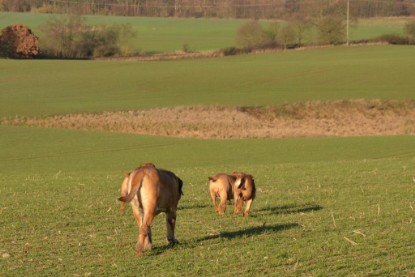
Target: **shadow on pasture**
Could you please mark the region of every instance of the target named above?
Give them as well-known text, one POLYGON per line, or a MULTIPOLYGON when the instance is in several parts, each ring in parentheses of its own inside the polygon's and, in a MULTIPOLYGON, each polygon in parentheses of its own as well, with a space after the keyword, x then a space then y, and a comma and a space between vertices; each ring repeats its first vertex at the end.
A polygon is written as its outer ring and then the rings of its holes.
POLYGON ((172 245, 166 243, 165 245, 161 245, 155 246, 154 244, 152 250, 145 253, 146 256, 157 256, 165 253, 166 251, 183 246, 183 244, 181 243, 172 245))
POLYGON ((248 228, 235 231, 224 231, 217 234, 208 235, 198 239, 190 241, 182 241, 181 243, 173 245, 166 244, 157 246, 153 245, 153 247, 151 251, 145 253, 145 255, 152 256, 156 256, 164 254, 169 250, 176 248, 193 248, 201 242, 207 241, 220 238, 230 239, 234 239, 246 236, 250 236, 259 235, 263 233, 274 232, 280 232, 301 226, 296 223, 286 223, 288 224, 265 225, 248 228))
POLYGON ((284 224, 268 225, 270 226, 265 225, 254 227, 239 230, 235 231, 227 231, 221 232, 217 234, 209 235, 199 239, 195 241, 197 242, 201 242, 214 239, 220 238, 233 239, 245 236, 250 236, 257 235, 268 232, 278 232, 298 227, 300 225, 296 223, 287 223, 289 224, 284 224))
POLYGON ((256 213, 261 214, 265 213, 272 214, 286 214, 305 213, 312 212, 322 210, 323 208, 322 206, 312 203, 306 203, 308 204, 298 205, 293 205, 295 204, 279 206, 271 207, 266 207, 255 210, 256 213))

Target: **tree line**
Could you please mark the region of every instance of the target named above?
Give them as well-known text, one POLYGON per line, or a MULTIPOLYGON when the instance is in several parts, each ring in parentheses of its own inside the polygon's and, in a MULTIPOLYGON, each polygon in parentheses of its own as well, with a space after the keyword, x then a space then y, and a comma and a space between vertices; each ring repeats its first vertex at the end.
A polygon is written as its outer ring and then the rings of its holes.
POLYGON ((37 57, 44 58, 73 59, 88 59, 100 57, 126 56, 135 55, 136 51, 130 42, 136 36, 136 32, 132 29, 131 25, 126 24, 105 26, 90 26, 85 23, 85 17, 77 16, 64 15, 66 16, 52 16, 46 23, 40 27, 43 35, 40 39, 34 34, 28 26, 19 24, 8 26, 0 31, 0 57, 13 58, 33 58, 37 57))
POLYGON ((411 0, 0 0, 0 11, 58 13, 67 13, 85 15, 103 15, 136 16, 179 17, 249 18, 254 19, 278 19, 296 16, 313 17, 332 16, 346 13, 346 6, 349 1, 350 15, 357 18, 368 17, 399 16, 408 16, 415 15, 415 2, 411 0))
MULTIPOLYGON (((68 59, 87 59, 103 57, 147 55, 139 52, 131 45, 131 39, 135 37, 136 33, 130 25, 92 26, 85 24, 85 17, 66 15, 52 17, 40 28, 44 35, 40 40, 28 27, 20 24, 9 26, 0 31, 0 57, 13 58, 31 58, 35 57, 68 59)), ((304 19, 295 19, 283 23, 271 20, 266 24, 262 24, 257 20, 250 20, 238 28, 236 34, 236 45, 217 50, 215 54, 234 55, 258 50, 279 48, 284 49, 301 47, 313 43, 304 41, 307 33, 314 29, 317 33, 319 39, 315 42, 319 45, 333 45, 344 44, 346 39, 344 20, 338 17, 328 16, 311 21, 304 19)), ((409 19, 405 25, 405 35, 386 34, 366 42, 387 42, 391 44, 406 44, 415 45, 415 19, 409 19)))

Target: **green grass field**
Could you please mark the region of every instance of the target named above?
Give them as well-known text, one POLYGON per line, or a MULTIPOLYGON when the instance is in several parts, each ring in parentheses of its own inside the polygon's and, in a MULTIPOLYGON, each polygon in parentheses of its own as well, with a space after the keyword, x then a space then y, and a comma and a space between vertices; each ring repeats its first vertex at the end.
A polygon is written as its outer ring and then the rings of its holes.
POLYGON ((351 40, 367 39, 374 38, 384 34, 396 34, 401 35, 405 34, 404 27, 407 21, 408 22, 409 18, 375 18, 371 19, 359 19, 358 21, 351 24, 350 35, 351 40))
POLYGON ((315 275, 410 275, 414 273, 414 242, 415 142, 412 136, 310 139, 241 140, 193 140, 92 132, 16 127, 0 127, 1 194, 0 241, 0 272, 1 276, 29 275, 107 275, 130 276, 138 273, 150 276, 239 275, 315 275), (138 231, 129 208, 124 216, 119 215, 117 199, 122 171, 131 169, 143 161, 150 161, 173 170, 184 180, 184 195, 179 206, 176 236, 182 243, 172 249, 166 246, 163 214, 157 217, 153 226, 154 246, 153 251, 140 258, 134 255, 134 245, 138 231), (259 190, 249 218, 234 216, 230 205, 226 216, 220 217, 213 212, 207 190, 207 177, 215 172, 235 170, 246 170, 254 175, 259 190))
POLYGON ((31 115, 44 115, 83 112, 92 112, 139 109, 183 105, 268 105, 295 102, 323 100, 354 99, 413 99, 415 83, 413 76, 415 69, 415 53, 411 46, 372 46, 370 47, 339 47, 256 55, 244 55, 229 57, 208 59, 153 62, 111 61, 9 60, 0 60, 0 116, 31 115))
MULTIPOLYGON (((0 276, 241 276, 413 276, 415 272, 415 140, 413 136, 275 139, 203 140, 85 131, 7 126, 0 126, 0 276), (143 162, 153 162, 160 167, 172 170, 184 180, 184 195, 179 204, 175 237, 182 243, 172 248, 167 246, 165 239, 165 219, 161 213, 153 224, 153 250, 141 257, 135 257, 134 248, 138 231, 130 209, 123 215, 119 215, 118 195, 123 173, 143 162), (229 204, 226 216, 221 217, 214 213, 208 194, 207 177, 219 172, 229 172, 234 170, 245 171, 254 175, 258 191, 249 217, 235 216, 229 204)), ((153 62, 113 61, 0 60, 0 118, 19 116, 45 116, 53 114, 129 110, 186 105, 267 105, 297 102, 363 98, 368 99, 414 100, 415 51, 413 47, 397 46, 367 46, 363 47, 339 47, 209 59, 153 62)), ((8 14, 0 13, 0 27, 11 21, 8 14)), ((46 15, 33 15, 33 22, 41 22, 46 15)))
MULTIPOLYGON (((236 45, 236 33, 238 28, 246 22, 246 20, 236 19, 190 19, 168 18, 134 17, 98 16, 86 16, 86 24, 95 25, 130 24, 137 33, 137 38, 133 40, 133 44, 137 49, 147 53, 170 52, 182 50, 185 44, 191 51, 197 51, 216 50, 236 45)), ((350 31, 350 40, 370 39, 385 34, 403 34, 404 30, 404 26, 408 19, 406 18, 377 18, 373 19, 361 19, 352 23, 350 31)), ((35 33, 42 37, 40 26, 53 16, 48 14, 24 13, 10 13, 0 12, 0 29, 13 24, 19 23, 28 25, 35 33)), ((315 41, 315 34, 312 32, 307 35, 309 41, 315 41)), ((262 24, 266 25, 267 21, 262 24)))

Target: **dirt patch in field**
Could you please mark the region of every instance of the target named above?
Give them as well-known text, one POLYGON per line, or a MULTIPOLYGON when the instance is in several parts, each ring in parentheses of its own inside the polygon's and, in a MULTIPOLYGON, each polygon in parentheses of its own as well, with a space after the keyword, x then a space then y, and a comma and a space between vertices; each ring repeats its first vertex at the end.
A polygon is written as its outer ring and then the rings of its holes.
POLYGON ((355 100, 353 101, 311 102, 264 107, 239 107, 205 106, 164 108, 139 111, 119 112, 107 112, 96 114, 72 114, 55 116, 43 118, 24 118, 2 119, 0 123, 4 125, 20 125, 91 130, 182 137, 205 138, 264 138, 338 136, 363 136, 415 134, 415 101, 407 101, 355 100))

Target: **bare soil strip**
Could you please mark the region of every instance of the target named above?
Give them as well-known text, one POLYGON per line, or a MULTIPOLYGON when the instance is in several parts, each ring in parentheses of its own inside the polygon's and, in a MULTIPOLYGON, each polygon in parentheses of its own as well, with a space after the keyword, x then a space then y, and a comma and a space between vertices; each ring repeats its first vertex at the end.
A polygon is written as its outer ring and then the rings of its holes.
POLYGON ((311 102, 262 107, 239 107, 205 106, 162 108, 148 110, 121 112, 113 112, 60 115, 42 118, 27 118, 21 117, 10 119, 0 119, 0 125, 18 125, 89 130, 181 137, 204 138, 272 138, 295 137, 361 136, 392 135, 415 135, 415 101, 351 100, 344 101, 320 102, 311 102))

